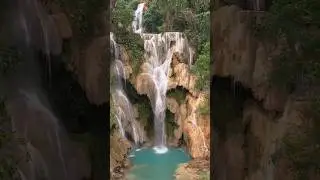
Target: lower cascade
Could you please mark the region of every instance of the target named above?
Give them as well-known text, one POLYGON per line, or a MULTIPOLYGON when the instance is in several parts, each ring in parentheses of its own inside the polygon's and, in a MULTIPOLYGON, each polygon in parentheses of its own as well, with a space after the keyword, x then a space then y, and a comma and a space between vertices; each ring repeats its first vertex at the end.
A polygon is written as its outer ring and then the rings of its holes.
POLYGON ((178 32, 168 32, 161 34, 140 34, 144 41, 144 45, 146 62, 146 71, 141 74, 149 77, 153 85, 152 94, 149 98, 150 98, 151 103, 154 115, 154 129, 155 133, 154 144, 154 150, 158 153, 167 153, 165 127, 164 123, 165 119, 166 101, 166 95, 168 87, 168 79, 170 67, 174 51, 175 52, 182 52, 186 41, 183 37, 183 34, 178 32))

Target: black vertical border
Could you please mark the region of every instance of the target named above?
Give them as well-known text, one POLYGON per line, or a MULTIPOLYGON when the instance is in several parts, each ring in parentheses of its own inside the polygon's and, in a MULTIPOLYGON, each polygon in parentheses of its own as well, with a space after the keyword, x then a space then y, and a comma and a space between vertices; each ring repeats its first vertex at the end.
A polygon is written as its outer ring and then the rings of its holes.
POLYGON ((209 65, 210 71, 210 178, 211 180, 214 179, 214 148, 215 148, 214 144, 218 144, 214 142, 214 126, 213 122, 214 122, 212 118, 213 116, 212 111, 213 113, 213 108, 212 110, 213 105, 212 98, 213 84, 212 80, 214 79, 212 78, 213 72, 213 64, 214 60, 213 49, 213 29, 212 25, 213 25, 212 21, 213 21, 214 8, 214 4, 216 0, 210 0, 210 67, 209 65))

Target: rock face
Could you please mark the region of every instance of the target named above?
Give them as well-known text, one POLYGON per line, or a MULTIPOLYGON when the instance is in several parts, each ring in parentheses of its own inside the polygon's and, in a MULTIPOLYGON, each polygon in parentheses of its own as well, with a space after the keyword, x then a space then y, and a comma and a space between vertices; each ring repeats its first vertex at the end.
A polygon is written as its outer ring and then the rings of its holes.
POLYGON ((86 92, 87 97, 92 104, 100 105, 109 101, 109 95, 108 80, 108 72, 106 71, 109 65, 108 55, 109 49, 109 32, 105 31, 106 26, 107 22, 104 20, 106 15, 105 16, 104 12, 99 13, 98 19, 98 23, 101 28, 96 30, 98 35, 95 35, 90 38, 88 43, 79 43, 77 39, 75 39, 79 37, 74 36, 73 30, 67 15, 68 10, 64 9, 57 4, 53 2, 49 1, 47 7, 52 13, 50 17, 54 23, 59 35, 62 40, 68 39, 71 43, 70 48, 71 60, 67 62, 69 68, 76 76, 78 80, 82 87, 86 92))
MULTIPOLYGON (((214 148, 214 179, 237 180, 278 179, 293 179, 293 173, 289 170, 293 163, 281 156, 275 157, 283 145, 282 141, 285 135, 292 132, 293 127, 298 126, 307 119, 301 117, 301 112, 306 105, 297 101, 287 93, 279 89, 270 86, 268 82, 268 77, 272 71, 271 59, 272 55, 277 54, 280 43, 269 44, 258 40, 251 31, 250 24, 257 15, 253 12, 243 11, 239 8, 235 6, 225 6, 220 8, 214 13, 212 22, 213 46, 213 55, 215 61, 212 68, 215 77, 230 77, 241 84, 244 87, 251 90, 252 97, 246 99, 241 106, 241 116, 225 126, 227 131, 223 133, 217 133, 217 137, 214 148)), ((226 121, 224 119, 219 119, 218 122, 226 121)))
MULTIPOLYGON (((208 157, 210 152, 210 119, 209 115, 201 115, 199 109, 203 106, 209 106, 206 102, 209 98, 209 93, 198 92, 195 88, 196 78, 197 77, 190 72, 190 67, 179 59, 182 59, 178 54, 174 54, 171 65, 170 71, 170 75, 168 85, 168 89, 173 90, 178 87, 182 87, 187 90, 186 97, 183 104, 179 104, 176 99, 171 97, 167 97, 166 101, 168 110, 174 114, 174 119, 178 127, 174 131, 174 137, 168 137, 169 141, 169 144, 177 146, 179 141, 183 135, 188 139, 187 143, 187 147, 190 153, 193 158, 199 158, 208 157)), ((154 90, 153 83, 151 78, 148 74, 144 73, 146 68, 144 67, 148 64, 141 64, 141 73, 137 75, 136 79, 135 84, 136 89, 139 94, 146 94, 149 98, 153 96, 154 90)))
POLYGON ((176 171, 175 176, 176 180, 195 180, 210 179, 210 170, 209 165, 210 167, 209 161, 201 159, 196 159, 198 160, 193 160, 187 163, 181 164, 176 171))
POLYGON ((124 168, 128 168, 128 158, 127 158, 129 150, 130 150, 131 146, 129 142, 121 137, 119 134, 120 133, 114 132, 110 137, 110 165, 111 179, 118 179, 122 177, 123 177, 124 168))
POLYGON ((69 21, 64 13, 56 13, 58 14, 54 14, 50 17, 52 17, 57 27, 59 34, 62 40, 63 39, 68 39, 72 37, 72 30, 69 21))
POLYGON ((260 14, 256 14, 253 12, 243 11, 239 8, 235 6, 225 6, 216 11, 213 20, 213 49, 214 58, 213 69, 214 75, 222 77, 232 76, 235 80, 240 82, 245 86, 251 88, 256 99, 264 101, 264 108, 271 110, 282 110, 286 101, 287 95, 278 89, 275 89, 269 86, 268 79, 268 75, 272 69, 271 64, 271 60, 272 55, 276 54, 279 46, 271 45, 258 41, 254 36, 249 25, 255 17, 259 17, 260 14))
POLYGON ((183 131, 187 136, 188 137, 187 146, 192 157, 195 158, 201 158, 208 157, 210 152, 210 119, 209 115, 201 115, 199 111, 202 105, 209 106, 209 104, 205 104, 205 99, 209 97, 208 96, 204 94, 200 94, 199 97, 194 97, 190 95, 187 95, 187 101, 186 106, 182 106, 187 108, 186 109, 186 118, 184 119, 179 119, 182 123, 183 131))

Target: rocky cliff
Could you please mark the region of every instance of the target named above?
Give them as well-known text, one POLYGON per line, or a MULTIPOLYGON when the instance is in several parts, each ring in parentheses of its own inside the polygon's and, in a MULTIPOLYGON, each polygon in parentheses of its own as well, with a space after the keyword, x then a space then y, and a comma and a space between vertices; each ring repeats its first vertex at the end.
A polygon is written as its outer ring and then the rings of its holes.
MULTIPOLYGON (((214 141, 214 164, 213 166, 215 179, 228 179, 237 180, 248 179, 252 180, 275 179, 293 179, 297 178, 297 174, 295 170, 299 163, 303 166, 298 159, 307 157, 298 151, 293 150, 294 146, 287 146, 287 141, 296 143, 297 139, 288 139, 288 135, 293 134, 300 134, 303 138, 303 132, 306 124, 310 123, 310 119, 303 115, 303 112, 309 102, 299 100, 294 94, 271 85, 268 79, 273 68, 271 59, 274 55, 279 54, 279 47, 283 46, 282 39, 272 43, 260 39, 255 36, 251 25, 258 23, 260 18, 263 16, 263 12, 244 11, 236 6, 224 6, 219 8, 213 13, 212 26, 212 32, 213 52, 214 63, 212 69, 213 73, 212 92, 211 102, 213 111, 212 117, 215 128, 213 131, 216 138, 214 141), (288 155, 292 152, 299 152, 295 157, 288 155)), ((313 179, 318 177, 316 171, 306 168, 307 173, 302 176, 307 179, 313 179)))
MULTIPOLYGON (((195 89, 196 76, 192 74, 188 64, 182 61, 180 57, 176 54, 173 58, 170 70, 170 74, 168 88, 168 92, 173 92, 173 95, 168 94, 167 99, 167 108, 173 115, 173 119, 176 126, 172 129, 167 129, 167 131, 172 131, 172 134, 167 137, 169 140, 169 144, 177 147, 181 139, 186 140, 188 150, 193 158, 202 158, 209 157, 210 147, 210 130, 209 109, 205 112, 201 112, 200 108, 208 108, 209 98, 208 92, 201 92, 195 89)), ((130 76, 130 80, 139 95, 144 95, 151 96, 153 92, 152 89, 153 84, 148 76, 143 73, 145 64, 143 63, 139 66, 140 72, 136 75, 132 75, 132 66, 129 58, 124 58, 126 74, 128 79, 130 76)), ((122 57, 129 57, 124 49, 122 52, 122 57)), ((146 123, 152 123, 151 121, 146 123)))

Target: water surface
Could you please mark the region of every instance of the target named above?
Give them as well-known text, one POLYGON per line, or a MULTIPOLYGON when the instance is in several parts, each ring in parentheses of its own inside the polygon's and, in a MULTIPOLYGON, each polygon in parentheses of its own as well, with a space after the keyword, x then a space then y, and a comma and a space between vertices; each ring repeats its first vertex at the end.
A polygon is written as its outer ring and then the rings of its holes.
POLYGON ((190 159, 189 155, 181 148, 168 148, 167 152, 162 154, 158 154, 153 148, 144 148, 142 149, 136 149, 131 153, 129 157, 131 162, 133 166, 130 170, 127 176, 127 180, 174 180, 174 175, 179 163, 187 163, 190 159))

